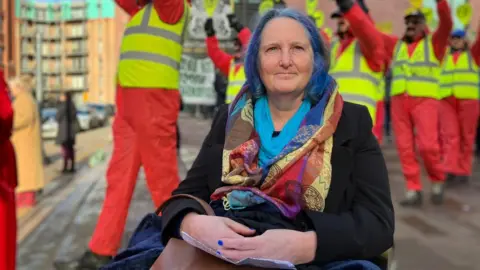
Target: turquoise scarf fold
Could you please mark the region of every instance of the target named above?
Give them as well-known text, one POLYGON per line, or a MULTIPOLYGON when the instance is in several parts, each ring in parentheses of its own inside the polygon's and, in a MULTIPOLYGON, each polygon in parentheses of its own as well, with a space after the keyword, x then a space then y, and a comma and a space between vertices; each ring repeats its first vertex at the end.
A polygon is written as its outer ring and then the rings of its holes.
POLYGON ((280 132, 278 136, 273 137, 274 127, 269 106, 267 97, 263 96, 256 101, 254 107, 254 127, 259 136, 261 145, 260 146, 258 158, 259 158, 258 165, 263 168, 269 167, 269 161, 274 159, 293 138, 296 134, 304 118, 311 108, 311 102, 305 99, 293 117, 288 121, 280 132))

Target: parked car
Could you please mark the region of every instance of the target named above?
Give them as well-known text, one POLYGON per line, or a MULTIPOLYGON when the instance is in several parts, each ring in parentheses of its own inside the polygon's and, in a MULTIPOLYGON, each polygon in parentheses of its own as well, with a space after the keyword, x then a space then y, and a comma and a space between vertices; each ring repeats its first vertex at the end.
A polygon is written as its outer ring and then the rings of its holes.
POLYGON ((84 131, 88 130, 92 128, 92 114, 91 110, 87 107, 79 107, 81 108, 77 108, 77 119, 81 130, 84 131))
POLYGON ((57 136, 58 128, 58 124, 56 120, 56 116, 57 110, 56 108, 46 108, 41 110, 41 118, 42 138, 47 139, 52 139, 56 137, 57 136))
POLYGON ((86 104, 86 107, 90 109, 92 113, 92 122, 91 124, 92 128, 99 127, 103 127, 108 121, 109 116, 107 110, 107 106, 102 104, 91 103, 87 103, 89 104, 86 104))

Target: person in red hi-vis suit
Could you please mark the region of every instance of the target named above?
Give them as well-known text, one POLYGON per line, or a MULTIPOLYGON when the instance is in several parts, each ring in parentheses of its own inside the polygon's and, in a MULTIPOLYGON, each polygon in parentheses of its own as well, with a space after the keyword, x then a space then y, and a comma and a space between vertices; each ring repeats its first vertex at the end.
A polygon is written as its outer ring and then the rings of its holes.
POLYGON ((4 73, 0 69, 0 270, 11 270, 15 269, 16 253, 16 224, 15 189, 17 185, 16 165, 14 148, 10 140, 13 124, 13 110, 11 104, 10 98, 7 91, 7 85, 4 79, 4 73))
POLYGON ((143 166, 146 176, 146 182, 155 206, 158 207, 171 196, 171 192, 178 186, 179 180, 177 161, 177 150, 176 125, 180 108, 179 77, 184 35, 190 10, 189 2, 184 0, 154 0, 150 1, 128 0, 116 0, 117 4, 131 16, 125 30, 121 45, 117 76, 117 85, 116 100, 117 112, 113 125, 114 148, 106 177, 107 184, 106 195, 101 213, 90 243, 89 248, 79 260, 79 269, 97 269, 107 264, 116 253, 120 245, 132 196, 140 167, 143 166))
POLYGON ((453 25, 450 8, 446 0, 436 0, 439 23, 437 28, 431 35, 428 28, 425 15, 421 10, 409 9, 404 15, 406 31, 401 39, 384 34, 385 48, 387 52, 387 62, 391 63, 392 78, 391 93, 391 115, 396 144, 406 182, 406 190, 405 198, 399 204, 405 207, 420 207, 423 202, 423 196, 420 165, 416 155, 416 149, 418 149, 431 182, 431 190, 430 199, 433 204, 438 205, 443 204, 445 174, 442 165, 439 142, 439 136, 440 76, 449 38, 453 25))
POLYGON ((472 173, 474 144, 479 116, 480 105, 479 102, 480 97, 479 90, 480 78, 479 74, 480 58, 480 35, 477 31, 477 36, 475 41, 470 48, 466 38, 466 32, 460 29, 455 31, 451 34, 450 45, 450 49, 445 58, 440 83, 441 100, 440 103, 441 108, 440 113, 440 139, 443 156, 444 171, 447 173, 446 184, 467 184, 472 173))

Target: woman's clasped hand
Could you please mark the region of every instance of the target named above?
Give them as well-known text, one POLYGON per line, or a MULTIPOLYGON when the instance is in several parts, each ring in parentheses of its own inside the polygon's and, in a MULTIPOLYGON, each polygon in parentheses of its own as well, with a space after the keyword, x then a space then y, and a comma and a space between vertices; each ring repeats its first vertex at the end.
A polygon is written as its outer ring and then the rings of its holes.
POLYGON ((257 236, 253 236, 256 231, 228 218, 212 216, 200 215, 194 213, 190 213, 183 219, 180 230, 186 233, 212 248, 217 250, 218 254, 230 259, 237 261, 247 258, 255 258, 272 259, 288 261, 296 265, 308 263, 314 259, 316 247, 316 236, 315 232, 302 232, 291 230, 282 229, 268 230, 264 234, 257 236))

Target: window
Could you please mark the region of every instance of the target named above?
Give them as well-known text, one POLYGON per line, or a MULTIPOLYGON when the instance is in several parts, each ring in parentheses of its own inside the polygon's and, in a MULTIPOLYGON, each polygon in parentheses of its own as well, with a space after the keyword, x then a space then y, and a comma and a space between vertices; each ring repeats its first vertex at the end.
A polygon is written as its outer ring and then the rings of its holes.
POLYGON ((85 64, 85 58, 77 58, 72 60, 72 68, 76 70, 80 70, 84 69, 86 65, 85 64))
POLYGON ((81 40, 80 41, 76 41, 72 42, 72 52, 77 53, 85 51, 86 47, 85 41, 81 40))
POLYGON ((72 76, 72 88, 75 89, 84 89, 85 87, 85 77, 83 76, 72 76))
POLYGON ((71 27, 71 35, 74 36, 81 36, 85 35, 85 27, 82 25, 75 25, 71 27))
POLYGON ((45 20, 46 18, 46 11, 44 10, 37 10, 37 19, 41 20, 45 20))
POLYGON ((71 15, 72 19, 80 19, 85 17, 85 10, 83 9, 72 9, 71 11, 71 15))

